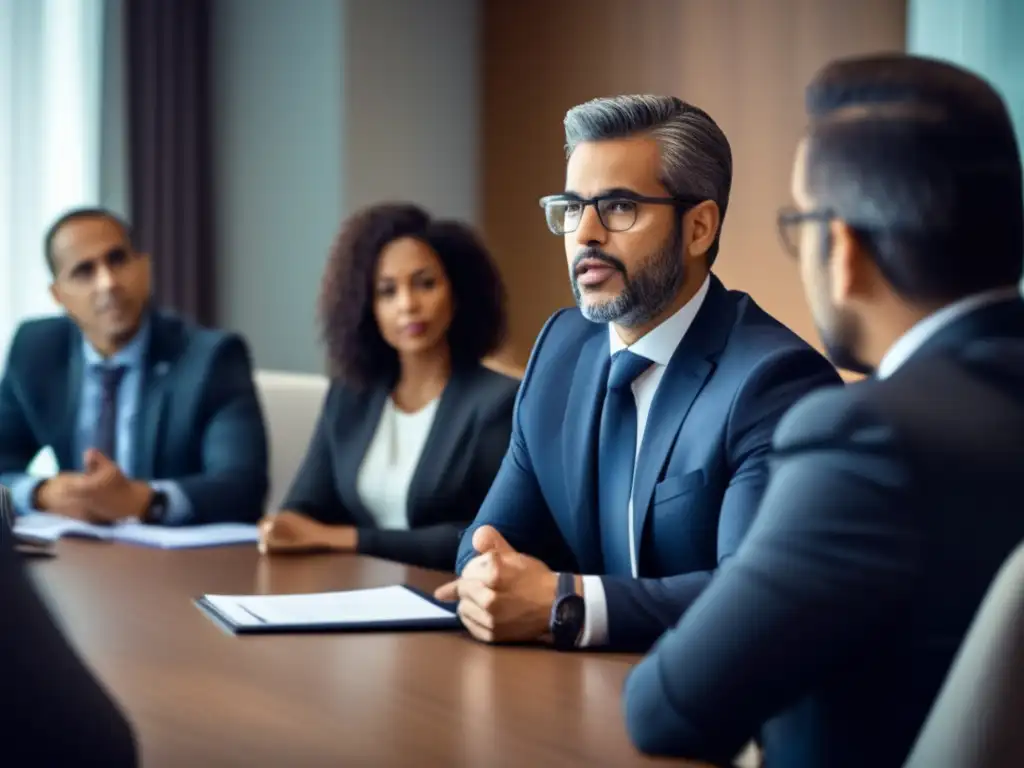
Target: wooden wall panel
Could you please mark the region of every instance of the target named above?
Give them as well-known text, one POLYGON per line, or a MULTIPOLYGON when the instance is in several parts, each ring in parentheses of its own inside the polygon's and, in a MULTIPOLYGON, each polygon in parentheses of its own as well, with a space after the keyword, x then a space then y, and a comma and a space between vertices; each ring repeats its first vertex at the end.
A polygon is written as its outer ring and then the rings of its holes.
POLYGON ((592 97, 631 92, 659 92, 677 95, 708 110, 729 137, 734 153, 734 185, 715 271, 728 286, 750 292, 761 305, 814 344, 819 344, 803 300, 796 268, 778 244, 774 225, 777 208, 789 202, 789 177, 794 150, 803 126, 803 86, 819 66, 837 56, 905 48, 906 0, 562 0, 484 0, 483 153, 484 231, 509 284, 512 312, 509 358, 523 364, 544 321, 555 309, 572 303, 562 242, 547 232, 537 199, 564 187, 563 118, 567 108, 592 97))

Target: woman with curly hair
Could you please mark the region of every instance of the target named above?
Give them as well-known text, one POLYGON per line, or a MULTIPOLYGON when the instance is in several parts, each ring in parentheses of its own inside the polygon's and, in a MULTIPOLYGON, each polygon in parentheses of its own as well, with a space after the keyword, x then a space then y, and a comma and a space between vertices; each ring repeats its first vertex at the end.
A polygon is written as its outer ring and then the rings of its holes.
POLYGON ((443 570, 452 570, 461 531, 472 521, 489 488, 508 446, 517 380, 485 368, 480 361, 498 348, 506 332, 505 287, 486 249, 465 225, 437 220, 410 204, 381 204, 356 213, 344 225, 329 258, 322 283, 319 313, 333 378, 310 447, 281 510, 260 522, 260 549, 266 553, 325 550, 360 553, 443 570))

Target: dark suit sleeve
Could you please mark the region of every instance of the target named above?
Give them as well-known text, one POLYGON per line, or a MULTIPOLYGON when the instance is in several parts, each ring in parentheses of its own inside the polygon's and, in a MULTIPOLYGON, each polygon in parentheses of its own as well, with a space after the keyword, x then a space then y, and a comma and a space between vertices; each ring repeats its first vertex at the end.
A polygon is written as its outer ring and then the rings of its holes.
POLYGON ((262 515, 269 484, 267 435, 261 407, 256 393, 250 356, 245 342, 239 336, 228 336, 217 348, 207 375, 207 392, 204 399, 205 420, 202 437, 202 473, 174 479, 191 502, 191 514, 178 522, 205 523, 230 521, 255 522, 262 515))
POLYGON ((8 485, 24 472, 41 447, 28 421, 21 399, 20 384, 18 380, 19 359, 24 347, 22 332, 18 331, 13 340, 3 376, 0 380, 0 480, 4 485, 8 485))
MULTIPOLYGON (((467 519, 407 530, 391 530, 372 528, 360 528, 358 549, 361 553, 434 569, 449 571, 453 570, 461 534, 472 520, 467 519)), ((478 510, 495 477, 509 444, 515 393, 512 388, 503 392, 500 400, 496 405, 489 408, 477 440, 466 448, 472 454, 472 465, 464 490, 464 498, 459 506, 467 510, 478 510)))
POLYGON ((5 757, 4 764, 51 766, 101 765, 113 768, 137 765, 136 747, 131 727, 117 706, 66 640, 27 578, 17 554, 12 550, 10 530, 0 522, 0 606, 4 628, 0 635, 0 661, 6 710, 0 722, 0 741, 5 757))
MULTIPOLYGON (((842 384, 835 370, 818 352, 805 348, 776 353, 752 372, 737 394, 730 413, 726 437, 726 452, 731 471, 731 478, 723 496, 719 515, 717 537, 717 564, 720 568, 738 549, 753 521, 768 481, 768 458, 771 452, 772 436, 783 415, 804 396, 821 387, 842 384)), ((688 573, 661 579, 602 578, 608 613, 608 644, 614 648, 645 650, 667 629, 674 625, 707 586, 716 571, 709 570, 688 573)), ((680 509, 677 514, 686 515, 686 509, 680 509)))
POLYGON ((282 505, 282 509, 293 510, 318 520, 330 520, 332 524, 353 525, 352 515, 342 502, 336 490, 334 471, 334 460, 329 439, 330 425, 336 417, 339 404, 339 391, 333 384, 325 399, 306 453, 282 505))
MULTIPOLYGON (((910 470, 903 462, 893 432, 880 424, 864 424, 844 438, 809 440, 780 451, 777 466, 756 521, 742 547, 676 627, 659 640, 653 651, 629 674, 624 691, 625 722, 634 744, 644 752, 723 762, 731 760, 766 720, 804 695, 846 660, 864 639, 883 631, 914 585, 919 566, 919 535, 914 518, 916 508, 908 494, 910 470)), ((787 421, 796 430, 807 430, 800 420, 819 424, 843 417, 806 408, 787 421)))
POLYGON ((568 559, 567 548, 539 487, 522 429, 523 412, 530 407, 531 385, 537 359, 541 356, 544 339, 559 315, 555 314, 547 323, 539 335, 517 394, 513 411, 511 439, 499 469, 476 518, 463 535, 458 550, 455 571, 460 574, 465 566, 476 554, 471 543, 474 530, 485 525, 494 526, 514 548, 538 557, 554 567, 568 559))

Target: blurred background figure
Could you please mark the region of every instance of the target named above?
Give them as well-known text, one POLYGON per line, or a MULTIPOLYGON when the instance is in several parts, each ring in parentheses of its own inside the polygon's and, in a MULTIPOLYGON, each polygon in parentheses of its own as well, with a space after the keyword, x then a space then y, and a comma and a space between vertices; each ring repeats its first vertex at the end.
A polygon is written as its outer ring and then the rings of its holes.
POLYGON ((45 511, 93 522, 113 522, 133 517, 149 523, 175 525, 233 520, 255 522, 261 513, 268 485, 266 436, 247 345, 239 335, 200 327, 161 310, 151 299, 151 257, 134 246, 127 223, 105 209, 84 208, 67 212, 52 225, 44 239, 44 257, 52 273, 51 293, 64 316, 24 321, 14 337, 0 386, 0 480, 11 487, 18 513, 45 511), (44 479, 25 472, 43 447, 51 447, 60 472, 44 479))
POLYGON ((461 530, 473 519, 507 450, 517 380, 488 369, 480 362, 500 345, 506 329, 505 288, 487 250, 469 228, 455 222, 434 220, 416 205, 384 203, 358 213, 346 221, 326 267, 320 297, 322 330, 334 378, 307 454, 281 510, 262 522, 260 548, 269 553, 318 550, 351 551, 447 570, 452 569, 461 530))

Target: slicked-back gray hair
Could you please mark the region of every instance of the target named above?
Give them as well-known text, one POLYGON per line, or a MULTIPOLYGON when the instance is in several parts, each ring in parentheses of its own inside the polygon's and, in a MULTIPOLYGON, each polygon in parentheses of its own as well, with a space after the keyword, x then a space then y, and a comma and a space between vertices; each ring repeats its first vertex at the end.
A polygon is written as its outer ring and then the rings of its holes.
POLYGON ((652 95, 624 95, 591 100, 568 111, 564 120, 567 158, 579 143, 644 135, 654 138, 661 148, 662 170, 660 181, 672 195, 700 197, 715 202, 719 210, 720 224, 715 240, 707 252, 708 265, 713 264, 719 249, 719 240, 730 194, 732 175, 731 147, 724 133, 706 112, 676 97, 652 95))

